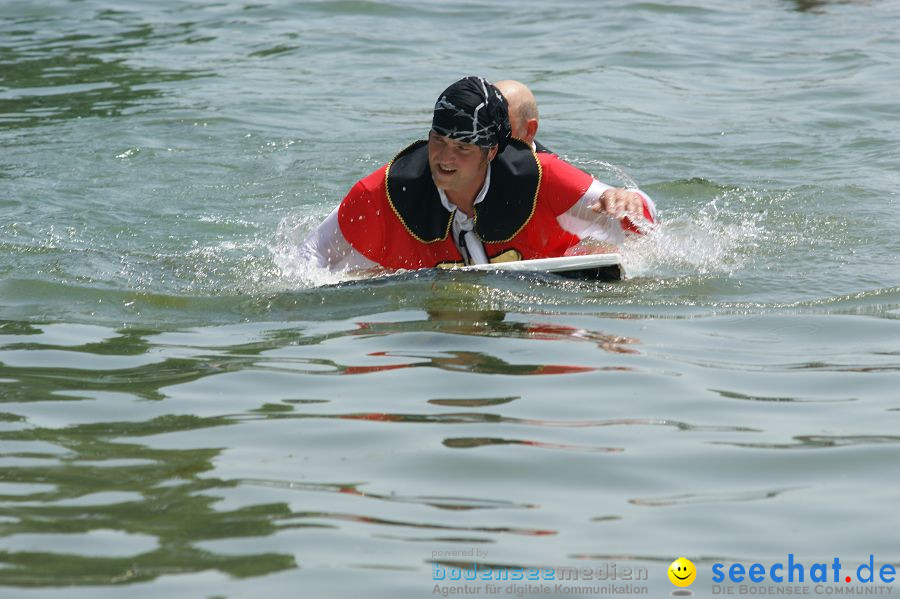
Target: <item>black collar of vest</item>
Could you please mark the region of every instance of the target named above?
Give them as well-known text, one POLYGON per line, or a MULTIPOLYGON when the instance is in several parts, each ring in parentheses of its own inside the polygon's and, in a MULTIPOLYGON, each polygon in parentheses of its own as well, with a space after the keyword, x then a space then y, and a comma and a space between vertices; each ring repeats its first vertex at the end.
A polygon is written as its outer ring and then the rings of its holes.
MULTIPOLYGON (((508 241, 517 235, 531 219, 535 210, 541 178, 540 164, 530 146, 517 139, 511 139, 504 150, 491 162, 491 183, 484 200, 475 206, 475 230, 485 243, 496 243, 508 241)), ((428 162, 427 141, 421 140, 412 144, 398 154, 389 164, 386 171, 387 198, 391 207, 409 233, 420 242, 432 243, 446 239, 451 227, 453 215, 444 208, 430 173, 428 162)))
POLYGON ((542 174, 540 164, 530 145, 513 137, 504 149, 491 163, 491 182, 485 199, 475 206, 475 230, 485 243, 497 243, 509 241, 521 231, 534 215, 542 174))

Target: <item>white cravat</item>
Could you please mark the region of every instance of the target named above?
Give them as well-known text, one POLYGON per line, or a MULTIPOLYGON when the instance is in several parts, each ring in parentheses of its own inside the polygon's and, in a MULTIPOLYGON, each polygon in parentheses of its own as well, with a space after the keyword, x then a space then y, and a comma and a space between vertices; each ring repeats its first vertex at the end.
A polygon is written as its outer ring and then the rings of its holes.
MULTIPOLYGON (((483 244, 477 233, 473 230, 475 222, 474 218, 465 214, 449 201, 443 189, 437 188, 443 207, 451 212, 455 212, 451 229, 453 240, 467 264, 487 264, 488 260, 483 244)), ((480 203, 486 196, 490 183, 491 168, 489 163, 488 165, 484 184, 476 197, 473 205, 480 203)))

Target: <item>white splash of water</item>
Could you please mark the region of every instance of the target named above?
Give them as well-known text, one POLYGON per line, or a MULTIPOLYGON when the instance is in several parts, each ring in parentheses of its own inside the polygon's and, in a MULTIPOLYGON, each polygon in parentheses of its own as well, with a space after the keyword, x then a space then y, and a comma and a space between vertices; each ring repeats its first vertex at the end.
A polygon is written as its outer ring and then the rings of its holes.
POLYGON ((732 275, 746 266, 758 248, 772 242, 764 224, 768 213, 764 210, 748 210, 746 204, 754 198, 748 196, 746 191, 726 191, 692 213, 667 215, 663 207, 661 221, 649 228, 644 236, 631 236, 620 249, 628 276, 648 276, 661 277, 684 274, 697 275, 732 275), (734 194, 738 194, 736 205, 731 201, 734 194))
POLYGON ((303 241, 319 224, 324 217, 314 212, 313 214, 293 215, 285 218, 280 221, 276 230, 275 238, 269 247, 273 261, 279 272, 279 283, 289 287, 313 287, 338 283, 352 278, 346 273, 334 272, 317 265, 315 259, 303 250, 303 241))

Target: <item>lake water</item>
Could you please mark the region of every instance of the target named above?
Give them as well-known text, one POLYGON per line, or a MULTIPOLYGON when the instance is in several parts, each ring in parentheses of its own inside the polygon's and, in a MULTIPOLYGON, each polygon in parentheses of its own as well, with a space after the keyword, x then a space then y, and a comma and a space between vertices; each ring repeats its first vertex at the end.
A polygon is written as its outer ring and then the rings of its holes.
POLYGON ((899 566, 900 354, 900 103, 900 4, 895 1, 684 0, 680 2, 408 1, 230 2, 4 1, 0 7, 0 581, 3 597, 434 597, 435 576, 459 568, 618 567, 617 584, 668 597, 667 566, 682 554, 697 566, 696 596, 711 596, 714 564, 841 561, 850 575, 866 560, 899 566), (410 273, 388 279, 348 282, 308 270, 297 259, 298 242, 337 204, 352 184, 428 131, 434 99, 449 83, 468 74, 518 79, 532 86, 541 109, 540 141, 610 184, 640 184, 661 209, 661 227, 621 248, 630 277, 621 283, 572 282, 550 277, 410 273), (647 581, 622 580, 627 569, 648 572, 647 581))

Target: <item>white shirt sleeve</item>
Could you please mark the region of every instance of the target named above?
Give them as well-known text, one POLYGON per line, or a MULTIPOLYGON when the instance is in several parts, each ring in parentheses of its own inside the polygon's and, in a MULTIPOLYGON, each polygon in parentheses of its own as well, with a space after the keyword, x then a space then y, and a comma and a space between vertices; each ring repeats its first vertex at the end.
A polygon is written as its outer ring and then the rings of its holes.
POLYGON ((332 271, 342 271, 367 269, 379 266, 354 249, 344 237, 340 229, 338 218, 339 205, 329 215, 306 239, 301 246, 301 255, 308 259, 319 268, 326 268, 332 271))
MULTIPOLYGON (((610 215, 596 212, 590 208, 596 204, 603 192, 613 187, 594 179, 582 197, 568 210, 556 218, 563 229, 583 239, 590 238, 616 245, 621 244, 624 240, 624 231, 620 220, 610 215)), ((645 209, 651 216, 656 221, 656 206, 646 193, 638 189, 632 189, 641 195, 645 209)))

